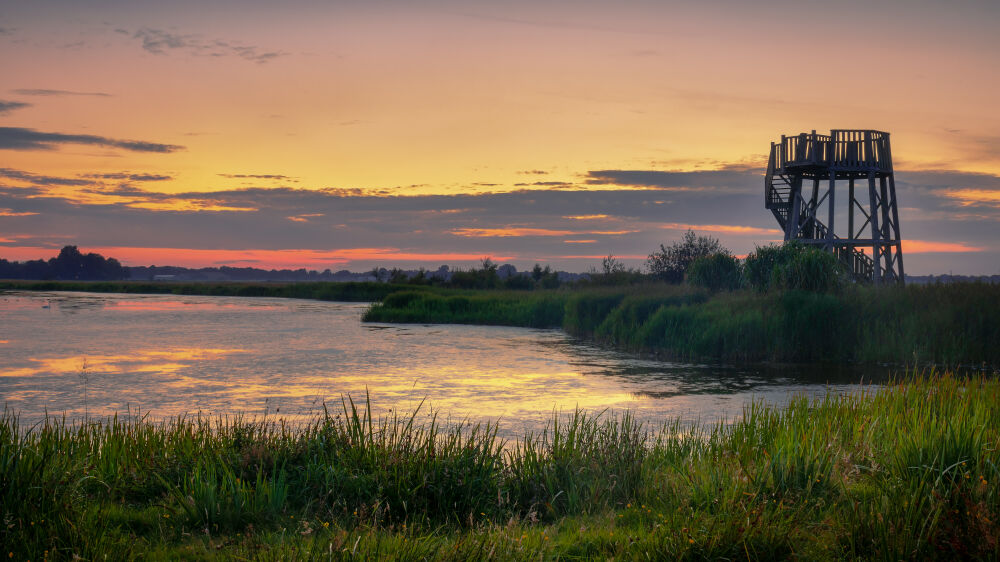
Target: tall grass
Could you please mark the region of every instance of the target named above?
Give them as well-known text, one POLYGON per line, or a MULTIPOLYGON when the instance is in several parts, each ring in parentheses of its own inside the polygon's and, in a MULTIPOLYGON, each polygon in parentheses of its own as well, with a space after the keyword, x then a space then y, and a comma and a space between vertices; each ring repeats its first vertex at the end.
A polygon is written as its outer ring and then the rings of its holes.
POLYGON ((369 403, 346 401, 305 428, 293 429, 268 420, 181 418, 158 424, 136 416, 73 424, 57 419, 26 428, 8 411, 0 419, 0 541, 10 559, 206 559, 240 557, 259 559, 535 559, 541 558, 690 559, 997 559, 1000 551, 1000 383, 996 379, 941 376, 931 373, 849 395, 795 400, 783 408, 751 403, 733 424, 686 427, 675 421, 658 428, 644 427, 626 413, 556 415, 545 431, 507 443, 497 437, 495 425, 441 425, 432 413, 373 417, 369 403))
POLYGON ((436 293, 406 292, 393 294, 371 307, 364 317, 365 321, 497 324, 539 327, 563 327, 569 334, 631 351, 650 352, 676 358, 754 361, 845 362, 884 362, 913 365, 977 365, 1000 366, 1000 285, 977 283, 877 288, 854 286, 837 293, 818 293, 795 290, 761 293, 747 291, 713 294, 688 287, 657 284, 526 293, 483 292, 471 293, 436 293))

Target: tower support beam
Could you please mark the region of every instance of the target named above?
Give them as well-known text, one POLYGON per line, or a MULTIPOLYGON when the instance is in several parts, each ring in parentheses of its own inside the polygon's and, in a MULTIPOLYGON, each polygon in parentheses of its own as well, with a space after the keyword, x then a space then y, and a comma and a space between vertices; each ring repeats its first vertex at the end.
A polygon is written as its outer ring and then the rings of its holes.
POLYGON ((902 250, 897 202, 888 133, 872 130, 832 130, 828 136, 814 132, 780 137, 782 141, 772 143, 765 181, 765 204, 774 214, 783 230, 785 241, 797 240, 810 245, 817 245, 833 253, 841 260, 856 279, 879 285, 885 283, 900 283, 904 281, 902 250), (848 192, 846 197, 836 197, 837 183, 847 181, 848 192), (867 201, 863 187, 856 189, 856 180, 868 180, 867 201), (847 229, 846 235, 837 234, 837 222, 847 229), (804 193, 805 181, 812 181, 812 192, 804 193), (846 209, 838 209, 838 200, 842 207, 846 201, 846 209), (821 214, 820 209, 825 203, 826 212, 821 214), (866 231, 870 231, 870 238, 863 237, 866 231), (826 184, 821 194, 821 183, 826 184))

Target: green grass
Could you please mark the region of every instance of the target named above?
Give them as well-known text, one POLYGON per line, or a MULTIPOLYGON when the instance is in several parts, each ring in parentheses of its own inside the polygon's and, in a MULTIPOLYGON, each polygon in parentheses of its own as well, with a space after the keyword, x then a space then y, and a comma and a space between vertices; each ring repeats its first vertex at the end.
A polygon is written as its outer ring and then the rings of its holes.
POLYGON ((832 295, 798 291, 776 291, 764 294, 748 291, 711 294, 684 286, 656 284, 606 288, 566 289, 528 293, 480 292, 396 293, 373 305, 363 319, 384 322, 465 323, 564 328, 569 334, 626 350, 651 353, 674 358, 737 361, 828 362, 878 362, 913 365, 974 366, 1000 366, 1000 285, 977 283, 877 288, 854 286, 832 295))
POLYGON ((464 560, 475 559, 871 559, 997 559, 1000 551, 1000 382, 991 378, 961 379, 932 373, 846 396, 793 400, 786 408, 748 405, 741 419, 729 425, 687 428, 674 421, 659 428, 644 427, 626 413, 596 415, 580 412, 556 417, 544 432, 506 443, 497 437, 495 425, 440 425, 431 414, 373 418, 368 404, 347 403, 307 426, 293 429, 271 420, 180 418, 164 423, 117 418, 72 425, 56 418, 28 428, 7 412, 0 420, 0 542, 11 559, 254 559, 273 560, 360 559, 464 560))

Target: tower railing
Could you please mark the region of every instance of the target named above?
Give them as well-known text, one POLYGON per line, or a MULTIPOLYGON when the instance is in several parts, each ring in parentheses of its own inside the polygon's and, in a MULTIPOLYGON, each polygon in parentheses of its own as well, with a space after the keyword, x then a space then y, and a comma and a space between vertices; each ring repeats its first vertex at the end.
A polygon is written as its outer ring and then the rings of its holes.
POLYGON ((781 137, 779 142, 772 142, 765 177, 765 207, 771 211, 784 231, 784 239, 821 247, 837 256, 855 278, 879 284, 886 282, 902 283, 904 278, 899 221, 888 133, 874 130, 833 129, 828 136, 813 132, 781 137), (847 236, 837 235, 834 222, 840 222, 841 233, 846 228, 847 236), (867 229, 871 229, 871 238, 865 235, 867 229))
POLYGON ((891 154, 889 149, 888 134, 880 131, 833 130, 831 135, 824 135, 813 132, 790 136, 782 136, 781 142, 772 144, 771 159, 774 163, 774 171, 783 171, 788 168, 814 167, 835 168, 842 170, 873 171, 881 173, 892 172, 891 154))

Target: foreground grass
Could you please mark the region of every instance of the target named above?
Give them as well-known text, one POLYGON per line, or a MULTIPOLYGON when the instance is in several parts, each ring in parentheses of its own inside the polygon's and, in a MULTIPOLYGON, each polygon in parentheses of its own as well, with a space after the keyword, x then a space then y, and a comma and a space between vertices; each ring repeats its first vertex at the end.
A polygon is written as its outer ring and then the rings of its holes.
POLYGON ((374 419, 367 407, 350 403, 301 430, 238 418, 226 420, 179 419, 163 424, 117 419, 74 425, 57 420, 26 428, 9 412, 0 421, 0 543, 12 559, 350 559, 782 559, 996 559, 1000 554, 1000 384, 996 379, 935 377, 921 377, 848 396, 795 401, 780 410, 758 404, 747 407, 741 420, 729 426, 683 428, 673 423, 649 432, 627 415, 591 416, 580 412, 556 418, 545 432, 504 444, 489 425, 440 427, 433 418, 393 417, 374 419))
POLYGON ((656 285, 525 293, 489 292, 455 295, 409 291, 394 293, 372 306, 364 317, 365 321, 498 324, 540 327, 561 327, 570 334, 631 351, 649 352, 677 358, 738 361, 839 362, 887 362, 900 364, 979 365, 1000 366, 1000 285, 975 283, 878 288, 857 286, 835 295, 793 291, 760 294, 746 291, 712 294, 682 286, 656 285))

